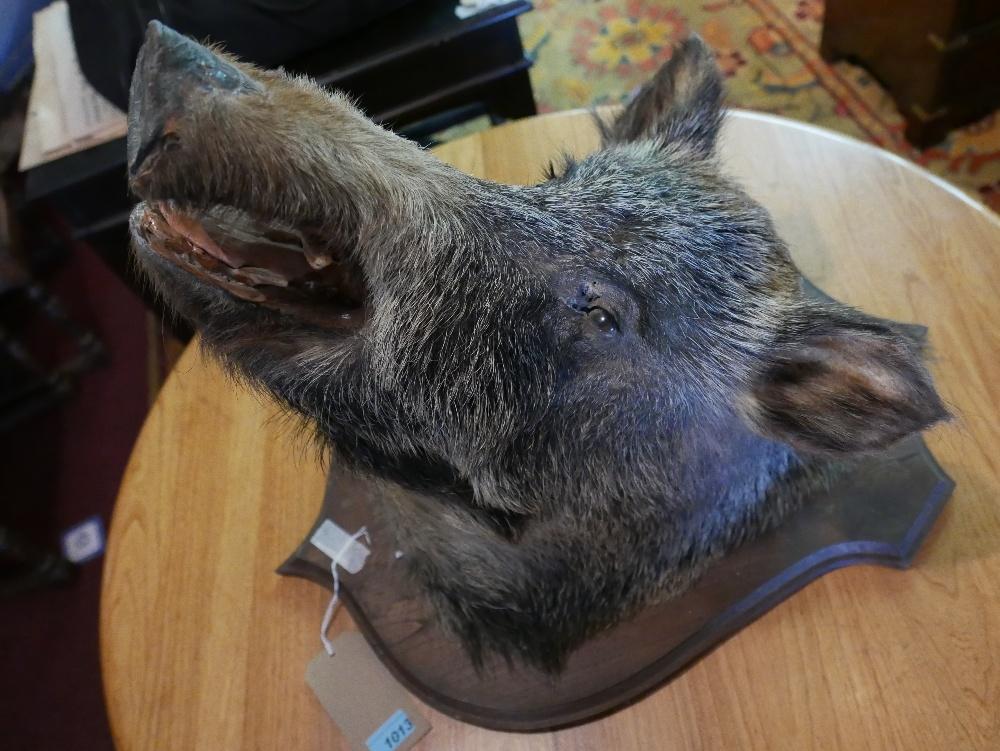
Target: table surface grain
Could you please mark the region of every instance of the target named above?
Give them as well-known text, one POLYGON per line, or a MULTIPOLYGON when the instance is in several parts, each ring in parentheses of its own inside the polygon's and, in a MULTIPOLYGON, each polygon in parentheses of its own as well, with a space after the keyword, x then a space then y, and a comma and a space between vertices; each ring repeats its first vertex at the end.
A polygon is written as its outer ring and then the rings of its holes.
MULTIPOLYGON (((936 384, 957 418, 926 437, 958 489, 909 571, 860 566, 830 573, 753 623, 647 699, 602 720, 556 733, 513 735, 483 730, 426 710, 434 728, 420 748, 489 751, 580 749, 851 749, 999 749, 1000 739, 1000 220, 953 188, 895 156, 819 129, 765 115, 731 113, 722 140, 723 163, 771 213, 802 271, 826 292, 879 316, 929 324, 936 384)), ((304 682, 305 665, 320 648, 317 631, 329 592, 307 581, 278 577, 273 571, 303 538, 318 512, 325 484, 321 459, 274 405, 237 387, 193 345, 182 356, 147 418, 125 473, 112 523, 104 573, 100 627, 103 676, 113 735, 120 750, 339 749, 347 747, 304 682)), ((541 180, 543 166, 564 151, 582 156, 598 143, 589 114, 572 112, 519 121, 439 147, 438 156, 472 174, 514 184, 541 180)), ((330 633, 355 628, 343 610, 330 633)))

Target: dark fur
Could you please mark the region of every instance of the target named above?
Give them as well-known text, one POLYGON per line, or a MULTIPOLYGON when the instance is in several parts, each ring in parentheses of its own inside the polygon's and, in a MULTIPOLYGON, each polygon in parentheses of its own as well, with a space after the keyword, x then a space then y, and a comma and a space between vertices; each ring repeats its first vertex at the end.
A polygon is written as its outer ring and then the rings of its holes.
MULTIPOLYGON (((945 416, 916 346, 883 322, 842 306, 805 301, 799 290, 799 275, 765 211, 720 172, 713 154, 721 119, 722 86, 709 49, 691 38, 614 122, 604 124, 604 148, 537 186, 520 188, 472 179, 370 123, 341 96, 326 94, 311 83, 229 61, 253 81, 250 93, 212 95, 196 90, 184 102, 177 139, 136 189, 144 199, 171 198, 190 206, 227 204, 275 225, 318 231, 363 274, 368 296, 363 324, 348 332, 326 329, 299 316, 237 299, 149 251, 135 215, 136 257, 163 296, 202 331, 204 344, 236 374, 311 420, 342 462, 387 481, 387 507, 417 583, 431 596, 443 621, 477 658, 492 651, 554 671, 580 642, 654 600, 672 597, 689 585, 709 561, 776 522, 841 461, 927 427, 945 416), (617 320, 617 331, 603 332, 587 309, 598 304, 617 320), (420 501, 393 491, 396 483, 419 491, 420 501)), ((132 112, 130 127, 136 133, 142 113, 132 112)))

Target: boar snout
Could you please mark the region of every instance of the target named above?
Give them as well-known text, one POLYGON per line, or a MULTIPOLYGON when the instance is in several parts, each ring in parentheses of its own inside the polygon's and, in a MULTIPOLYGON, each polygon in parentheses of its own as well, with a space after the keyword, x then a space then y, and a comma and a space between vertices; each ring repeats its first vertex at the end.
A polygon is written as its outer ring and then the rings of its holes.
POLYGON ((249 302, 337 334, 356 333, 366 324, 374 303, 413 298, 413 278, 432 278, 428 268, 448 264, 438 258, 469 234, 470 218, 489 189, 446 166, 416 146, 368 121, 346 98, 303 79, 256 68, 218 50, 206 47, 154 21, 149 24, 132 80, 127 142, 130 190, 139 200, 130 223, 137 260, 187 316, 205 326, 219 306, 254 316, 247 308, 228 304, 249 302), (228 294, 213 296, 213 287, 228 294))
POLYGON ((154 20, 149 23, 144 42, 139 54, 131 86, 127 154, 130 179, 134 181, 150 170, 150 158, 174 137, 191 97, 218 94, 233 94, 260 90, 259 85, 235 67, 202 46, 154 20))

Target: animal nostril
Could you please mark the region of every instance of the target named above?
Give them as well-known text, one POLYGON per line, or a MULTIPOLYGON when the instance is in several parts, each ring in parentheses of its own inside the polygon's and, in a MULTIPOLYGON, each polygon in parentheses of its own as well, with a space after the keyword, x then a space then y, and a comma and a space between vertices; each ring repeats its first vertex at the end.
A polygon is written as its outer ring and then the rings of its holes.
POLYGON ((162 128, 157 128, 148 138, 145 142, 140 143, 133 157, 129 164, 129 172, 130 176, 135 177, 138 173, 141 166, 157 148, 162 137, 162 128))

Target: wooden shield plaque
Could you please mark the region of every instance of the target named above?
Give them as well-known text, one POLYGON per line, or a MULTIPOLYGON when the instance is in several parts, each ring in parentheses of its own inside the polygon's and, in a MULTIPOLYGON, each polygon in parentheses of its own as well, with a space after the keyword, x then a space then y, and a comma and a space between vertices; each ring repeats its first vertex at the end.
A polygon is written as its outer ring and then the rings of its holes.
MULTIPOLYGON (((458 642, 438 626, 429 605, 407 577, 405 556, 397 557, 392 530, 384 528, 374 510, 380 502, 378 484, 337 467, 331 469, 324 503, 315 527, 278 572, 303 577, 331 587, 330 560, 309 542, 312 532, 328 517, 349 532, 366 525, 371 535, 371 554, 360 573, 341 575, 341 594, 347 608, 377 654, 403 685, 424 702, 457 719, 500 730, 533 731, 576 724, 620 708, 663 684, 688 664, 822 574, 850 564, 874 564, 906 568, 955 486, 916 435, 885 452, 865 459, 830 488, 814 494, 781 525, 717 561, 693 587, 677 599, 653 606, 586 643, 571 655, 564 672, 557 677, 497 659, 477 672, 458 642)), ((918 336, 926 331, 920 327, 907 327, 918 336)))

